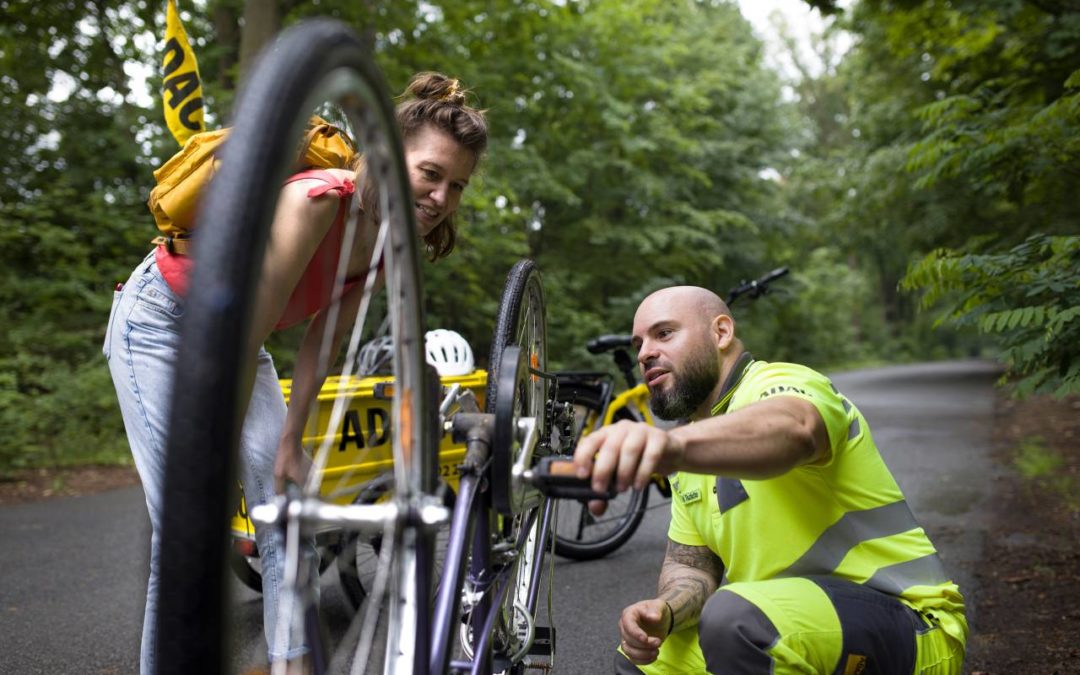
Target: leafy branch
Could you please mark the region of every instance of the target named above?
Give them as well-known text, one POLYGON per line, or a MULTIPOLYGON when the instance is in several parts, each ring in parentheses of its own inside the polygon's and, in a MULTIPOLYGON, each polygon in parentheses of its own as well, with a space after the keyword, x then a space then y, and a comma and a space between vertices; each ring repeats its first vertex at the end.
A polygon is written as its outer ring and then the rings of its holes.
POLYGON ((1009 376, 1018 377, 1017 394, 1051 393, 1059 397, 1080 392, 1080 236, 1058 236, 1038 234, 1007 250, 983 253, 970 253, 962 250, 938 249, 912 265, 901 285, 905 290, 922 292, 923 307, 945 306, 936 323, 971 327, 1000 341, 1009 376))

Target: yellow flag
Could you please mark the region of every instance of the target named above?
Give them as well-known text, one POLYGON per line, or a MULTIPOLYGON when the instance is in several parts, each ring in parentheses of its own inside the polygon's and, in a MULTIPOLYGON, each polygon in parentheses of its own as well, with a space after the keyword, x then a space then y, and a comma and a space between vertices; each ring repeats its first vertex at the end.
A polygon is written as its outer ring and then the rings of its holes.
POLYGON ((164 111, 167 124, 172 134, 182 146, 192 134, 204 131, 204 110, 201 83, 196 60, 175 5, 175 0, 168 0, 166 20, 166 44, 162 66, 164 111))

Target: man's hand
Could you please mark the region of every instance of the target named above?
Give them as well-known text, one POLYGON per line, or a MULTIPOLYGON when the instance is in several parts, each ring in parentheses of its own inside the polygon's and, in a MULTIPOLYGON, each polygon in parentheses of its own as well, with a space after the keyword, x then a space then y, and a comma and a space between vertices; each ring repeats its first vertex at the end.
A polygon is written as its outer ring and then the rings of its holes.
POLYGON ((286 482, 291 482, 299 486, 303 486, 311 469, 312 463, 310 459, 299 445, 289 440, 283 438, 279 444, 274 464, 275 494, 284 494, 286 482))
POLYGON ((610 483, 614 480, 617 490, 621 492, 633 487, 644 489, 647 485, 651 475, 655 473, 667 474, 677 468, 684 451, 683 445, 671 432, 644 423, 622 420, 615 424, 605 426, 581 439, 575 451, 574 460, 579 478, 592 477, 592 489, 596 492, 606 492, 610 483))
POLYGON ((670 632, 674 620, 669 607, 663 599, 652 599, 639 602, 625 608, 622 612, 619 624, 622 650, 633 663, 643 665, 653 662, 658 657, 660 646, 670 632))

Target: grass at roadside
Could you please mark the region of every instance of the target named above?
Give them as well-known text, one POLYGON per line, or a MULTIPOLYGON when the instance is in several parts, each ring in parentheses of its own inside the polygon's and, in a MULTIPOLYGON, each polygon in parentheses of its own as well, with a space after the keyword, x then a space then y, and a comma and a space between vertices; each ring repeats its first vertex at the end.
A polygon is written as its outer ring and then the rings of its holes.
POLYGON ((1021 476, 1025 478, 1030 489, 1045 490, 1062 501, 1066 509, 1075 514, 1080 512, 1080 481, 1074 471, 1075 467, 1070 467, 1068 459, 1062 451, 1048 446, 1041 436, 1031 436, 1021 441, 1015 452, 1014 465, 1021 476))

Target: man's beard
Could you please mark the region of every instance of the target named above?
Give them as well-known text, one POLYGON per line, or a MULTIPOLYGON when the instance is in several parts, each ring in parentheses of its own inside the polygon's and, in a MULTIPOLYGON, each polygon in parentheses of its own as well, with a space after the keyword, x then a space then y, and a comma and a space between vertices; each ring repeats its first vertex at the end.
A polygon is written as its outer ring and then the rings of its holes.
POLYGON ((719 365, 714 354, 703 350, 701 354, 687 360, 682 373, 670 372, 674 385, 667 391, 650 391, 651 396, 650 406, 657 417, 666 420, 677 420, 689 418, 711 395, 719 379, 719 365))

